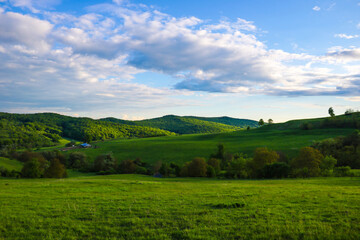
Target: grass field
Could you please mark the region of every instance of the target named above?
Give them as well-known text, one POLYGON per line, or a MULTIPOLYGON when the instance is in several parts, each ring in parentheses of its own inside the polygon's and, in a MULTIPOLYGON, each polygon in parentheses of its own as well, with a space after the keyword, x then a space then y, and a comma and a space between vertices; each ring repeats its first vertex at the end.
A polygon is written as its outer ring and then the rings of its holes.
POLYGON ((139 157, 146 162, 153 163, 160 160, 166 162, 174 162, 182 164, 187 161, 191 161, 195 157, 207 157, 212 153, 217 152, 217 143, 224 143, 226 151, 232 153, 241 152, 252 155, 256 148, 265 146, 274 150, 281 151, 289 155, 289 157, 295 157, 301 147, 308 146, 314 141, 351 133, 354 129, 318 129, 309 131, 301 130, 283 130, 255 129, 255 130, 216 134, 201 134, 150 138, 134 139, 123 139, 94 143, 100 148, 94 149, 75 150, 78 151, 83 151, 92 159, 103 153, 113 152, 115 156, 119 161, 127 159, 134 159, 139 157))
POLYGON ((190 178, 186 179, 159 179, 151 177, 130 175, 115 175, 111 176, 81 177, 57 180, 43 179, 0 179, 0 239, 208 239, 360 239, 360 178, 325 178, 274 180, 218 180, 190 178))
POLYGON ((17 171, 21 171, 23 164, 20 162, 16 160, 12 160, 7 158, 1 157, 0 158, 0 167, 2 167, 10 171, 14 170, 17 171))

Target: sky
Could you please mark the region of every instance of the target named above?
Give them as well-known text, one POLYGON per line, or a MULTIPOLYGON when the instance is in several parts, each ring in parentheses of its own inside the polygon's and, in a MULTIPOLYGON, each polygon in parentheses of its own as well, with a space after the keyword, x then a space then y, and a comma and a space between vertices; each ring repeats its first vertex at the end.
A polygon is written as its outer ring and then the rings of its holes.
POLYGON ((311 0, 299 1, 277 0, 195 0, 94 0, 82 1, 60 0, 0 0, 0 112, 23 113, 54 112, 66 115, 97 118, 110 117, 132 120, 158 117, 170 114, 185 116, 226 116, 258 120, 271 118, 276 122, 282 122, 286 120, 327 116, 329 107, 333 107, 335 114, 343 114, 347 109, 360 110, 360 0, 311 0))

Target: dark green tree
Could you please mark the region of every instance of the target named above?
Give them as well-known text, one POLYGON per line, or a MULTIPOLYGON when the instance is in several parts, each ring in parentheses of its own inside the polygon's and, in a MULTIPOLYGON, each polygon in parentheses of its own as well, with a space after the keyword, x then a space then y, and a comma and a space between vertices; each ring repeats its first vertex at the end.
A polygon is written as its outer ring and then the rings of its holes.
POLYGON ((263 119, 260 119, 258 123, 260 126, 264 125, 265 123, 263 119))
POLYGON ((329 115, 332 117, 334 117, 335 116, 334 111, 332 107, 331 106, 328 110, 329 115))
POLYGON ((26 161, 21 171, 21 173, 22 177, 29 178, 39 178, 41 177, 43 173, 40 166, 40 162, 36 159, 35 158, 30 160, 26 161))
POLYGON ((300 149, 300 152, 298 156, 293 160, 292 165, 293 168, 302 170, 303 169, 308 169, 305 171, 307 175, 302 177, 308 177, 306 176, 312 177, 319 176, 320 174, 320 165, 322 162, 324 158, 320 151, 311 147, 304 147, 300 149))
POLYGON ((61 163, 59 159, 56 158, 51 161, 50 160, 50 165, 46 171, 45 170, 44 177, 49 178, 62 178, 66 177, 66 169, 64 165, 62 164, 61 163))

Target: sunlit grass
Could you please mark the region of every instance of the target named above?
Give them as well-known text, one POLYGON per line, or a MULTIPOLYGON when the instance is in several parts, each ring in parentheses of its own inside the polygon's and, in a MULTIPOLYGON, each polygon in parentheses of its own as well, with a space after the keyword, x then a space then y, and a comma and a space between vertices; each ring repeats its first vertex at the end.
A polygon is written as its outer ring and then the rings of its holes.
POLYGON ((111 176, 95 176, 57 180, 43 179, 0 179, 0 238, 7 239, 360 239, 360 178, 325 178, 274 180, 219 180, 188 178, 162 179, 144 176, 127 175, 115 175, 111 176))

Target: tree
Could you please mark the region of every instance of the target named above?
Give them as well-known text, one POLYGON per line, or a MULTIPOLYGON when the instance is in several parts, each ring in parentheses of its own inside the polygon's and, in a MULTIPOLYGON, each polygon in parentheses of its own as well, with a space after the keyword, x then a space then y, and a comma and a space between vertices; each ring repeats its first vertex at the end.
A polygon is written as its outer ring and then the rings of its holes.
POLYGON ((50 162, 50 166, 49 167, 45 172, 44 177, 49 178, 62 178, 66 177, 66 169, 64 165, 62 164, 61 163, 59 159, 55 158, 50 162))
POLYGON ((303 171, 306 172, 307 176, 302 176, 305 177, 309 176, 310 177, 319 176, 320 172, 320 165, 324 158, 320 151, 311 147, 303 147, 300 151, 299 155, 293 160, 292 165, 294 169, 308 169, 303 171))
POLYGON ((214 169, 216 173, 216 174, 220 174, 219 173, 221 169, 220 164, 220 160, 215 158, 210 158, 208 161, 208 165, 214 168, 214 169))
POLYGON ((334 117, 335 116, 334 111, 332 107, 331 106, 328 110, 329 115, 332 117, 334 117))
POLYGON ((258 123, 260 126, 264 125, 264 120, 262 119, 260 119, 258 123))
POLYGON ((225 176, 228 178, 247 178, 249 174, 248 175, 248 170, 247 166, 249 165, 246 163, 252 159, 243 158, 245 157, 241 156, 240 157, 231 162, 226 171, 226 172, 225 176))
POLYGON ((267 178, 287 178, 290 172, 290 167, 287 163, 283 162, 275 162, 275 163, 268 165, 267 164, 264 168, 264 177, 267 178))
POLYGON ((198 158, 194 158, 191 162, 186 162, 181 171, 181 176, 187 177, 185 176, 194 177, 206 177, 207 175, 207 166, 206 162, 204 158, 196 157, 198 158))
POLYGON ((101 155, 96 158, 94 162, 94 171, 98 172, 102 171, 107 172, 111 172, 115 173, 116 165, 116 160, 112 154, 110 153, 108 154, 101 155))
POLYGON ((72 152, 69 156, 67 163, 67 166, 74 169, 85 169, 89 166, 88 165, 86 158, 86 154, 82 152, 72 152))
POLYGON ((273 124, 273 120, 272 119, 268 119, 268 124, 273 124))
POLYGON ((21 171, 22 177, 29 178, 39 178, 42 176, 42 172, 40 166, 40 164, 38 160, 34 158, 34 159, 29 160, 26 162, 25 163, 21 171))
POLYGON ((263 168, 264 168, 265 165, 271 164, 278 161, 279 160, 279 156, 277 152, 269 149, 265 147, 260 147, 262 148, 256 148, 255 151, 253 161, 255 169, 255 170, 259 170, 263 168))
POLYGON ((130 174, 135 173, 136 169, 137 169, 137 165, 135 164, 133 160, 127 159, 129 160, 124 160, 120 163, 119 168, 120 173, 126 174, 130 174))

